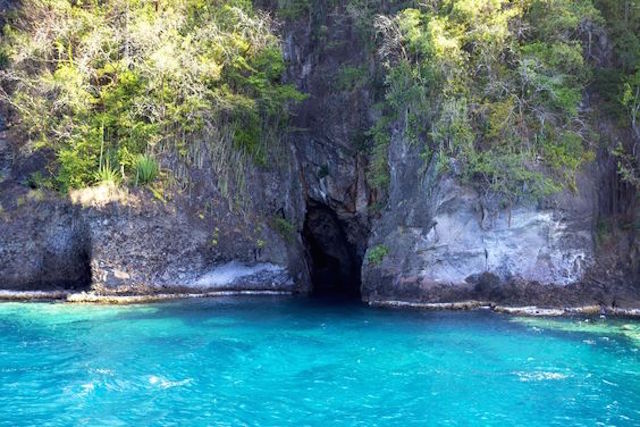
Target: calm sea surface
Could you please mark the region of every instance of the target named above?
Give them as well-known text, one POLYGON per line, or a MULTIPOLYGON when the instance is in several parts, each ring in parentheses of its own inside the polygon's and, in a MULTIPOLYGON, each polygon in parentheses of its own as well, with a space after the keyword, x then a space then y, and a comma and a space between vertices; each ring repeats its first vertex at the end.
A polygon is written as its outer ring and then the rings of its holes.
POLYGON ((447 425, 459 426, 640 425, 640 324, 630 321, 575 318, 562 320, 513 318, 484 311, 466 312, 427 312, 374 309, 355 304, 332 304, 307 299, 265 298, 215 299, 132 306, 0 303, 0 426, 59 426, 254 425, 258 426, 447 425))

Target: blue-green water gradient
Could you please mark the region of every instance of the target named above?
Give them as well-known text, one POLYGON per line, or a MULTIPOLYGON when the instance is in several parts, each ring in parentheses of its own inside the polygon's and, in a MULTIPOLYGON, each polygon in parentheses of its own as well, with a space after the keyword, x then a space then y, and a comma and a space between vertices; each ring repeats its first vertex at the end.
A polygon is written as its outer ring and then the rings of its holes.
POLYGON ((640 343, 624 331, 637 331, 637 322, 591 319, 592 328, 573 328, 577 320, 529 322, 485 311, 465 312, 427 312, 374 309, 352 304, 328 304, 307 299, 260 298, 195 300, 127 307, 38 303, 0 303, 0 426, 201 425, 317 426, 506 425, 546 426, 551 425, 640 425, 640 343))

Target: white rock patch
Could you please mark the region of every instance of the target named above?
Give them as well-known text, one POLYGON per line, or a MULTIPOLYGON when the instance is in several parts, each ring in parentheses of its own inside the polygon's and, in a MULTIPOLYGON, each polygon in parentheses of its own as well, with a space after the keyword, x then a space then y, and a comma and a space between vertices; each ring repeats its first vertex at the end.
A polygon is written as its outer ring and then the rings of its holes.
POLYGON ((248 279, 258 275, 271 276, 279 275, 287 272, 283 267, 269 263, 262 263, 251 266, 246 265, 236 261, 233 261, 217 267, 190 283, 188 286, 200 288, 217 287, 231 286, 245 279, 248 279))

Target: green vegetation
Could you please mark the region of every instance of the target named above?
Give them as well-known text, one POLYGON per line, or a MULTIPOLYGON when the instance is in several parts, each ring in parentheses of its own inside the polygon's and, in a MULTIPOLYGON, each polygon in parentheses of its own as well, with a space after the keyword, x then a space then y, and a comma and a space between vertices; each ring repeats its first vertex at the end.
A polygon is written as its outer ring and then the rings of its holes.
POLYGON ((370 184, 375 188, 384 192, 388 189, 389 183, 388 149, 390 142, 390 135, 389 128, 392 122, 389 116, 382 116, 370 130, 369 135, 372 141, 372 147, 368 172, 367 177, 370 184))
MULTIPOLYGON (((640 164, 635 147, 640 140, 640 0, 449 0, 409 1, 355 0, 316 2, 308 0, 279 0, 274 3, 278 18, 308 20, 318 53, 341 41, 329 34, 329 17, 340 14, 349 20, 367 52, 376 48, 384 73, 371 62, 347 62, 331 76, 336 92, 354 92, 365 87, 375 94, 381 74, 385 75, 384 98, 378 105, 379 118, 367 133, 359 129, 357 145, 370 150, 368 182, 383 194, 389 184, 388 155, 392 127, 400 126, 403 136, 419 146, 425 163, 455 173, 487 195, 497 195, 507 206, 522 198, 538 198, 565 188, 574 189, 576 171, 593 156, 595 138, 586 93, 596 92, 604 108, 625 129, 630 128, 632 139, 609 148, 618 158, 622 178, 640 188, 640 164), (603 40, 613 47, 610 61, 596 58, 603 40)), ((200 166, 204 152, 209 155, 221 192, 239 197, 230 183, 243 184, 245 158, 264 165, 288 125, 288 105, 304 96, 281 80, 286 66, 270 15, 255 9, 251 0, 169 0, 157 3, 138 0, 107 0, 98 3, 67 0, 27 0, 6 16, 0 40, 0 101, 12 107, 14 122, 30 142, 29 148, 53 150, 57 160, 46 173, 32 178, 31 187, 65 190, 103 182, 145 185, 157 180, 163 155, 169 152, 200 166)))
POLYGON ((300 18, 305 15, 309 13, 311 6, 310 0, 277 0, 277 5, 278 13, 282 18, 291 20, 300 18))
POLYGON ((54 184, 51 179, 45 177, 41 171, 36 171, 30 175, 26 183, 29 188, 34 189, 46 189, 50 190, 54 188, 54 184))
POLYGON ((56 181, 59 189, 76 188, 103 181, 145 184, 157 176, 157 163, 153 155, 169 149, 186 156, 190 144, 206 142, 214 154, 238 149, 264 164, 269 144, 274 144, 287 124, 287 103, 303 98, 294 88, 280 82, 285 66, 278 39, 272 31, 272 23, 266 14, 256 11, 249 0, 222 0, 211 3, 200 0, 173 0, 150 2, 138 0, 108 0, 100 2, 79 2, 68 0, 27 0, 7 17, 0 44, 0 100, 9 104, 19 119, 17 123, 35 148, 53 149, 57 155, 56 181))
POLYGON ((101 164, 95 176, 95 182, 102 184, 114 185, 115 186, 119 185, 121 178, 117 169, 111 166, 108 158, 104 163, 105 164, 101 164))
POLYGON ((633 143, 625 146, 621 144, 617 146, 614 152, 618 157, 619 161, 618 165, 620 174, 624 180, 632 184, 637 188, 640 188, 640 162, 638 159, 637 144, 640 143, 640 63, 636 72, 624 77, 621 101, 626 113, 625 120, 631 127, 633 143))
POLYGON ((283 238, 289 242, 293 242, 297 234, 295 225, 286 219, 281 217, 274 217, 272 223, 274 228, 283 238))
POLYGON ((157 163, 153 157, 146 155, 140 155, 136 160, 136 185, 143 185, 151 182, 155 179, 158 174, 159 169, 157 163))
POLYGON ((403 10, 392 16, 379 16, 375 23, 382 40, 378 53, 387 66, 386 95, 383 107, 386 123, 376 125, 372 132, 375 140, 372 167, 375 184, 384 184, 381 158, 389 141, 380 135, 383 128, 398 120, 403 123, 405 136, 423 147, 425 161, 429 162, 434 155, 440 168, 452 169, 452 164, 463 179, 487 193, 498 194, 507 205, 519 198, 545 196, 566 186, 573 189, 575 173, 584 162, 592 158, 589 142, 592 138, 581 103, 584 92, 592 76, 592 69, 582 55, 591 30, 603 21, 591 0, 524 0, 516 2, 504 0, 434 0, 403 10))
POLYGON ((612 147, 612 153, 618 157, 619 171, 622 179, 640 189, 640 163, 637 156, 639 152, 634 148, 640 141, 640 0, 594 0, 605 20, 605 27, 608 41, 613 48, 612 61, 601 68, 596 76, 596 88, 599 94, 605 102, 605 111, 618 121, 622 129, 631 129, 631 140, 619 143, 612 147))
POLYGON ((363 67, 355 67, 347 66, 347 67, 340 68, 336 85, 336 89, 343 91, 351 91, 366 83, 366 79, 368 75, 367 69, 363 67))
POLYGON ((379 265, 389 253, 389 248, 382 244, 372 247, 368 250, 366 255, 366 259, 369 264, 375 265, 379 265))

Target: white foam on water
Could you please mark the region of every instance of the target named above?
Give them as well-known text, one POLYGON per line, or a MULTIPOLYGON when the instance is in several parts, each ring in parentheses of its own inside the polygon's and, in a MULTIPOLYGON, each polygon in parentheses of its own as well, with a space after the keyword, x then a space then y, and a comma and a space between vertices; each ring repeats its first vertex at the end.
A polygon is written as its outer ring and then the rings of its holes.
POLYGON ((192 381, 191 377, 186 379, 177 381, 172 381, 162 377, 155 376, 154 374, 149 377, 149 384, 157 386, 163 389, 166 389, 186 385, 190 384, 192 381))
POLYGON ((103 375, 107 375, 111 376, 115 373, 110 369, 101 368, 97 368, 93 369, 93 368, 88 371, 91 373, 103 375))
POLYGON ((94 390, 95 388, 95 386, 93 382, 88 383, 84 384, 81 387, 84 392, 87 393, 88 393, 94 390))
POLYGON ((249 266, 236 261, 235 260, 215 268, 201 277, 190 285, 194 287, 207 287, 226 286, 231 285, 238 280, 247 277, 260 273, 267 272, 271 272, 276 273, 281 272, 283 268, 274 264, 268 263, 263 263, 249 266))
POLYGON ((95 383, 93 381, 80 385, 80 391, 74 393, 74 396, 79 398, 83 398, 87 396, 92 393, 95 389, 95 383))
POLYGON ((563 380, 569 377, 568 375, 556 372, 535 371, 537 372, 514 372, 519 377, 520 381, 525 382, 539 381, 552 380, 563 380))

